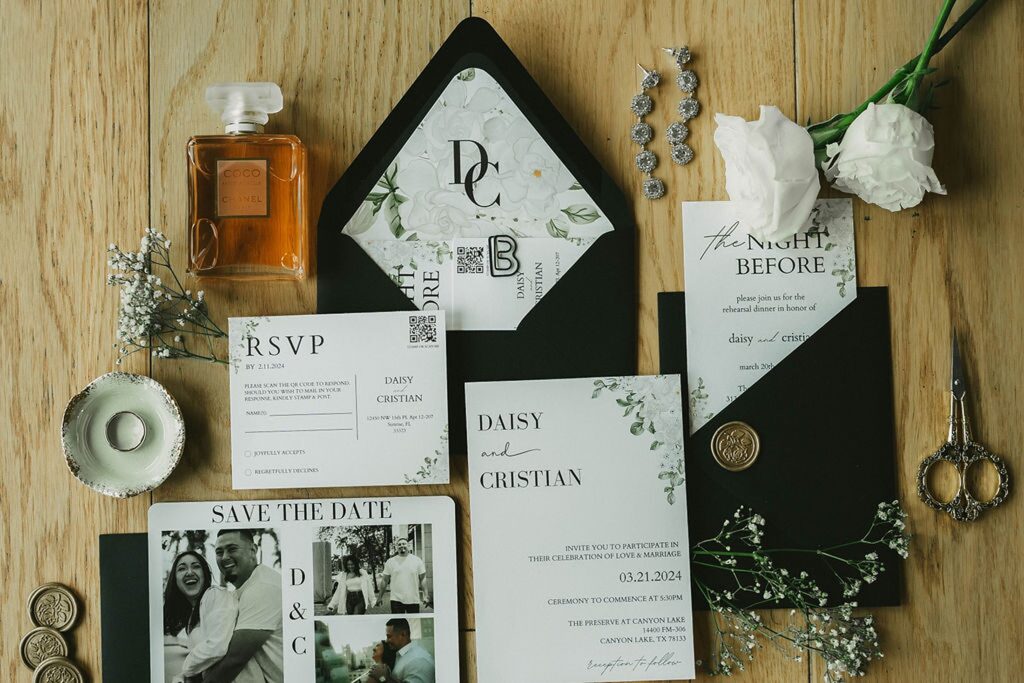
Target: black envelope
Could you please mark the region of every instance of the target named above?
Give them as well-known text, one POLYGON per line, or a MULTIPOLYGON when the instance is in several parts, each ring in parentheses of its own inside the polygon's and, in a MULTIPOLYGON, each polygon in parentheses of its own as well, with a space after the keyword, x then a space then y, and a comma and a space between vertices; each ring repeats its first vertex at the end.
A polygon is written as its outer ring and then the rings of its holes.
MULTIPOLYGON (((887 288, 859 288, 856 299, 687 440, 685 453, 690 540, 694 542, 716 535, 724 521, 742 504, 766 518, 765 548, 818 548, 858 539, 867 529, 879 502, 896 499, 891 356, 887 288), (717 465, 710 452, 711 437, 720 425, 736 420, 750 424, 760 436, 761 450, 757 461, 746 471, 730 472, 717 465)), ((686 375, 684 293, 659 293, 659 317, 661 372, 686 375)), ((901 560, 891 549, 877 547, 887 567, 875 583, 864 586, 856 601, 862 606, 887 606, 901 603, 901 560)), ((842 602, 842 592, 827 566, 818 564, 811 571, 836 604, 842 602)), ((710 585, 722 585, 722 573, 695 565, 692 572, 710 585)), ((695 607, 707 607, 701 596, 694 592, 695 607)))
POLYGON ((327 196, 318 223, 318 313, 415 310, 415 306, 352 238, 340 232, 452 78, 470 66, 486 70, 507 92, 616 229, 602 235, 533 308, 514 331, 452 331, 447 336, 451 448, 454 453, 465 452, 464 386, 465 382, 636 374, 636 341, 635 226, 625 198, 496 32, 483 19, 469 18, 460 23, 327 196))
POLYGON ((148 569, 148 535, 144 533, 129 534, 106 534, 100 536, 100 569, 101 597, 100 602, 102 661, 103 680, 107 683, 147 683, 150 679, 150 667, 148 569))

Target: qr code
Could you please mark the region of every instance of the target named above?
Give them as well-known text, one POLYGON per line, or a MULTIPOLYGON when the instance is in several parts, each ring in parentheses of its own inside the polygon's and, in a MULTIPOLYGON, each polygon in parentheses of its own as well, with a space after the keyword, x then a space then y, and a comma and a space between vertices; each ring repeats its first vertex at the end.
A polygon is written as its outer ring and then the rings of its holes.
POLYGON ((435 315, 423 315, 421 316, 410 316, 409 321, 409 342, 412 344, 437 342, 437 328, 435 315))
POLYGON ((461 274, 466 273, 484 273, 484 266, 485 256, 483 247, 463 247, 461 246, 457 248, 457 273, 461 274))

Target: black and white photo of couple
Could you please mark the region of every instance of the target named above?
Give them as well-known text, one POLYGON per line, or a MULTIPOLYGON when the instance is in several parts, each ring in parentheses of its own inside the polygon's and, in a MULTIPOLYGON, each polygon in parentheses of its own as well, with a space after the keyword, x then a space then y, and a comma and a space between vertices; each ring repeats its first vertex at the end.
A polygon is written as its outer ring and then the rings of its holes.
POLYGON ((166 571, 163 605, 165 683, 283 683, 282 598, 281 558, 277 534, 273 529, 222 529, 215 532, 200 530, 163 532, 162 539, 166 571))
POLYGON ((434 626, 432 618, 368 617, 359 620, 337 619, 314 622, 316 683, 333 683, 340 681, 347 683, 435 683, 436 675, 434 656, 434 626))
POLYGON ((318 615, 408 614, 429 613, 433 611, 433 549, 431 524, 402 524, 398 525, 379 525, 323 527, 318 530, 313 546, 314 594, 314 613, 318 615))

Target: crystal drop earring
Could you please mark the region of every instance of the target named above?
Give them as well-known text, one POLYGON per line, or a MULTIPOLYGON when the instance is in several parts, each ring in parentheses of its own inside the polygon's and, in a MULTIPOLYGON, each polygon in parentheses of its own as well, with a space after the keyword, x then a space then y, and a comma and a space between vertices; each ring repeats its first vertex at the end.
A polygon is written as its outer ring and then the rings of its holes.
POLYGON ((665 195, 665 186, 661 180, 651 175, 658 163, 656 155, 646 147, 653 138, 653 128, 643 120, 653 110, 653 99, 645 92, 657 86, 660 81, 660 76, 657 71, 649 71, 638 64, 643 76, 641 80, 641 92, 633 97, 630 108, 638 120, 631 128, 630 137, 632 141, 640 146, 641 150, 635 157, 635 163, 638 169, 646 176, 642 183, 642 195, 648 199, 657 199, 665 195))
POLYGON ((678 112, 682 120, 674 122, 667 127, 665 133, 667 142, 671 145, 670 157, 674 163, 681 165, 688 164, 694 157, 693 149, 685 141, 689 134, 688 122, 700 113, 700 104, 695 95, 696 90, 699 83, 696 73, 685 66, 692 60, 692 55, 687 46, 676 48, 662 48, 673 57, 679 70, 676 80, 677 85, 684 95, 678 105, 678 112))

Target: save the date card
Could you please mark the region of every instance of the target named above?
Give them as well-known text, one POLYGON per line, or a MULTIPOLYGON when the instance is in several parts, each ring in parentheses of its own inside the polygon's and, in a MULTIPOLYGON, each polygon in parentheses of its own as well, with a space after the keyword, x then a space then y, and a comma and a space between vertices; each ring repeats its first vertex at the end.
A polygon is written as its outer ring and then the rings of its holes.
POLYGON ((427 313, 401 312, 230 318, 232 472, 234 489, 248 489, 445 483, 449 482, 447 385, 444 311, 427 313))
POLYGON ((454 503, 447 497, 390 498, 164 503, 150 507, 148 535, 150 662, 151 682, 233 681, 239 683, 414 681, 425 683, 459 680, 454 503))

